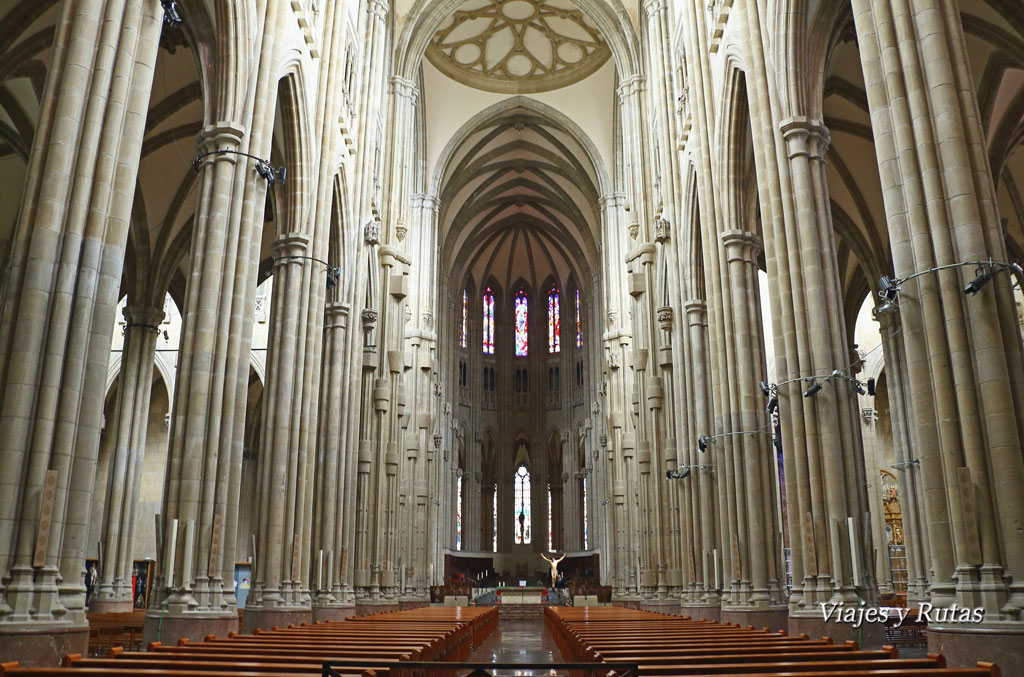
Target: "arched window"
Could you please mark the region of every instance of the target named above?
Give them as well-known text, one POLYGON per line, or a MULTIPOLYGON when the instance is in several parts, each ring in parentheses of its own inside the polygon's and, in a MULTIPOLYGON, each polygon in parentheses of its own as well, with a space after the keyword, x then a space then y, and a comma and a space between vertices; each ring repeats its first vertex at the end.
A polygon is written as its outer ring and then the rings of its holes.
POLYGON ((468 335, 468 290, 464 289, 462 299, 462 313, 459 344, 460 344, 460 348, 464 349, 467 347, 468 335))
POLYGON ((554 552, 553 535, 552 503, 552 496, 550 482, 547 486, 547 510, 548 514, 547 521, 548 543, 548 552, 554 552))
POLYGON ((485 292, 483 298, 483 329, 482 333, 483 337, 483 354, 494 355, 494 297, 490 287, 488 287, 485 292))
POLYGON ((580 296, 578 288, 575 292, 575 308, 576 330, 576 348, 582 348, 583 344, 583 339, 581 315, 580 296))
POLYGON ((553 285, 548 295, 548 331, 549 353, 554 354, 560 352, 560 320, 559 293, 556 287, 553 285))
POLYGON ((461 474, 457 478, 456 514, 456 550, 462 550, 462 514, 463 492, 463 478, 461 474))
POLYGON ((493 489, 492 514, 492 551, 497 553, 498 517, 498 512, 497 508, 498 504, 498 488, 497 483, 494 483, 493 489))
POLYGON ((514 301, 515 323, 515 356, 528 356, 528 297, 525 291, 521 289, 515 296, 514 301))
POLYGON ((583 550, 589 550, 589 535, 587 489, 587 478, 585 475, 582 479, 582 520, 583 550))
POLYGON ((525 465, 521 464, 517 469, 515 475, 514 505, 515 509, 515 544, 531 544, 531 518, 530 505, 531 497, 530 474, 525 465))

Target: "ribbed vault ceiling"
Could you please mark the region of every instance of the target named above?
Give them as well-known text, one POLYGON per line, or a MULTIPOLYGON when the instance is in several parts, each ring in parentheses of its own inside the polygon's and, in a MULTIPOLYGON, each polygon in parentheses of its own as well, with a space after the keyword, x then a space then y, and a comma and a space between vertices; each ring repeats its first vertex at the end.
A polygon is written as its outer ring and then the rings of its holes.
POLYGON ((493 117, 466 136, 448 160, 442 182, 440 223, 443 245, 442 259, 454 283, 459 284, 469 276, 479 284, 490 275, 506 290, 520 279, 536 290, 551 276, 564 288, 571 274, 582 287, 588 285, 598 261, 596 241, 600 221, 596 173, 584 147, 558 124, 531 110, 516 108, 493 117))

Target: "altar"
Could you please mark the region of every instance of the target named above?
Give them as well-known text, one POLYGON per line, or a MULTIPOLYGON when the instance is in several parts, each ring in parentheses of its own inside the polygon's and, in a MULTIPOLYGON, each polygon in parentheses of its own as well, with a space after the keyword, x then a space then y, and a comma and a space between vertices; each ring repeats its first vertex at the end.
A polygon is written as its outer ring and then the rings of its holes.
POLYGON ((528 604, 535 605, 548 603, 549 593, 548 588, 542 587, 515 587, 503 586, 495 589, 495 604, 528 604))

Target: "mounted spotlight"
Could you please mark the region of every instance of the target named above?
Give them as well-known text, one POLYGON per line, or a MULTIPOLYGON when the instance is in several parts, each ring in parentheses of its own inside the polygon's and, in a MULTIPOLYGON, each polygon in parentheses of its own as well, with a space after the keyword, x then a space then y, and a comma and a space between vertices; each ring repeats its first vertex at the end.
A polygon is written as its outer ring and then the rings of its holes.
POLYGON ((822 386, 820 382, 814 381, 810 387, 804 392, 804 397, 807 398, 812 397, 822 390, 822 386))
POLYGON ((766 413, 773 414, 777 411, 779 402, 777 396, 771 396, 768 401, 766 408, 766 413))
POLYGON ((977 270, 977 276, 964 288, 964 292, 970 295, 975 295, 992 279, 995 271, 990 268, 984 267, 979 267, 977 270))
POLYGON ((866 391, 863 384, 858 381, 857 381, 855 385, 855 388, 859 395, 865 395, 866 391))
POLYGON ((870 396, 875 396, 876 392, 876 380, 873 378, 868 378, 866 382, 867 394, 870 396))
POLYGON ((702 435, 698 437, 698 447, 701 452, 705 452, 710 441, 711 441, 711 437, 706 435, 702 435))
POLYGON ((260 159, 256 163, 255 168, 260 177, 266 180, 270 187, 278 183, 284 183, 286 176, 286 166, 281 166, 275 169, 271 165, 269 161, 260 159))
POLYGON ((879 296, 889 301, 895 301, 898 296, 898 282, 893 280, 887 276, 885 275, 880 277, 879 282, 881 289, 879 296))
POLYGON ((759 386, 762 392, 765 397, 769 397, 771 394, 771 388, 767 382, 763 380, 759 382, 759 386))
POLYGON ((182 18, 178 12, 175 0, 159 0, 164 12, 163 20, 165 25, 176 27, 181 26, 183 22, 182 18))
POLYGON ((327 274, 326 287, 329 290, 334 288, 340 278, 341 271, 339 266, 332 266, 328 265, 326 270, 327 274))

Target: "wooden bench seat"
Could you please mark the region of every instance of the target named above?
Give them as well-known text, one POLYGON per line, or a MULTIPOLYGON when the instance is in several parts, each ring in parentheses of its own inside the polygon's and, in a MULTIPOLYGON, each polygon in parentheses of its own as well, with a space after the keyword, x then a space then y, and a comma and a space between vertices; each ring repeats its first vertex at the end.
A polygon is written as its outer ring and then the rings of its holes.
POLYGON ((938 677, 1001 677, 998 666, 983 661, 973 668, 947 668, 942 655, 931 654, 924 658, 899 658, 896 648, 889 646, 879 651, 861 651, 854 641, 835 646, 830 639, 811 640, 804 635, 794 637, 751 627, 698 621, 638 610, 607 608, 564 609, 551 607, 545 610, 545 623, 565 655, 572 660, 628 663, 637 664, 641 677, 711 677, 749 675, 768 677, 938 677))

